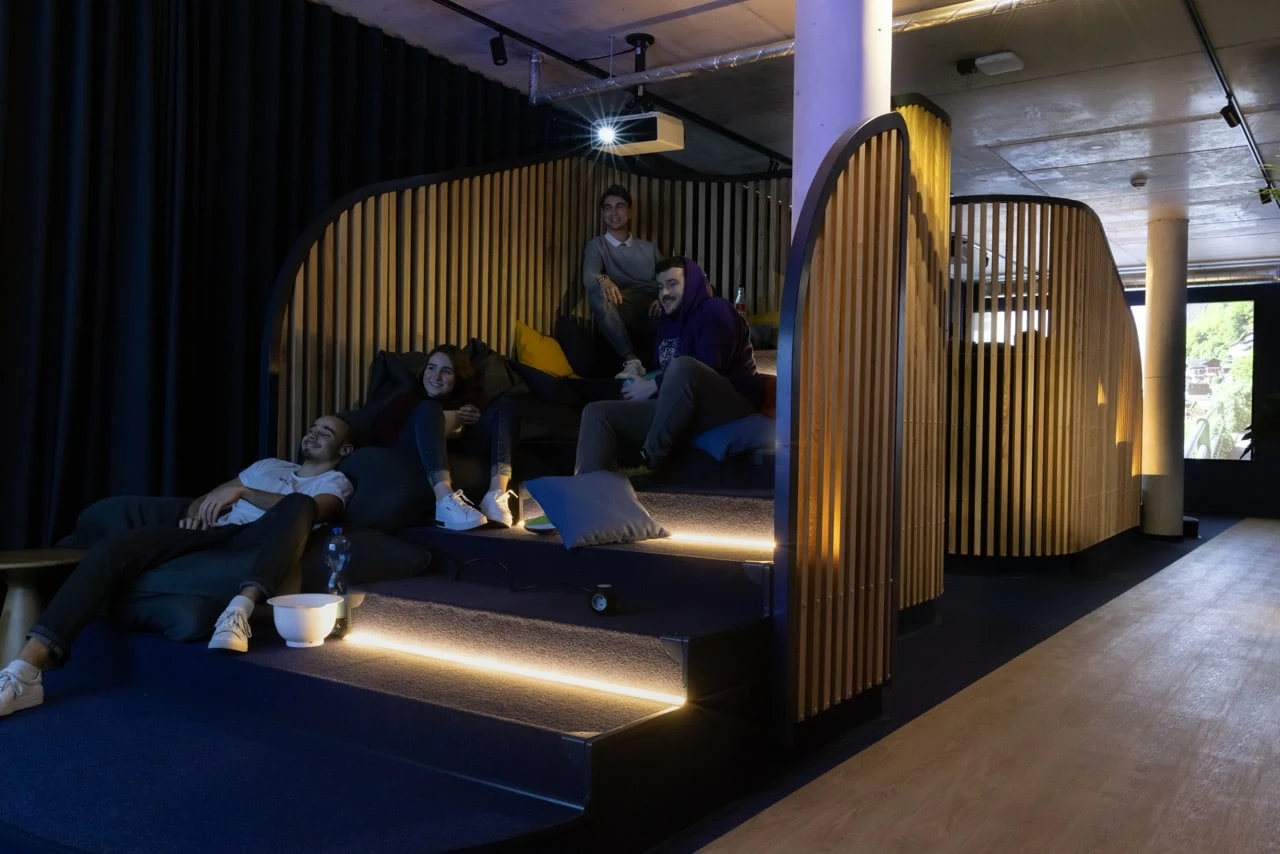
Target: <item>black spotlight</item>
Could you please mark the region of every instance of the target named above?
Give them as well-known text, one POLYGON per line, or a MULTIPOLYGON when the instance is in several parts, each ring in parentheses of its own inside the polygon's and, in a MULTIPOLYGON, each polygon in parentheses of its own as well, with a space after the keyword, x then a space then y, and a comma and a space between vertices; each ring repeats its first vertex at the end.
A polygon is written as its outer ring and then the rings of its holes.
POLYGON ((489 40, 490 47, 493 64, 497 66, 502 66, 508 63, 508 58, 503 37, 500 33, 489 40))
POLYGON ((1241 120, 1234 106, 1230 102, 1219 112, 1230 128, 1236 128, 1241 124, 1241 120))

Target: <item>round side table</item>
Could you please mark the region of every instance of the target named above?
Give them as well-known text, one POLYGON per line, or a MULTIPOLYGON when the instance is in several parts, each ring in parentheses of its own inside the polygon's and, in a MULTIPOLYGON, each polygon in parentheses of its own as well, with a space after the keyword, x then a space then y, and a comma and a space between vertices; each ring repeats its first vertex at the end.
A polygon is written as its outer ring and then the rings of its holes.
POLYGON ((0 574, 4 575, 8 588, 0 616, 0 667, 16 657, 24 644, 26 636, 38 618, 42 607, 37 586, 40 575, 51 570, 76 566, 83 555, 83 551, 72 549, 34 549, 14 551, 0 551, 0 574))

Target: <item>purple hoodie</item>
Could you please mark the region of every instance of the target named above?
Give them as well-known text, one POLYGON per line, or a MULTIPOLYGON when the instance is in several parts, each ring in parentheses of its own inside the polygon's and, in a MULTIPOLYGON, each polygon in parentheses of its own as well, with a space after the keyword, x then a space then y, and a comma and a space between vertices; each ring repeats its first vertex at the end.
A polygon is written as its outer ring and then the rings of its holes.
MULTIPOLYGON (((747 324, 727 300, 712 296, 705 273, 695 261, 685 258, 684 290, 678 311, 673 315, 663 314, 658 324, 655 339, 655 361, 664 371, 671 360, 679 356, 692 356, 727 378, 739 392, 758 408, 763 399, 763 383, 758 374, 747 324)), ((659 388, 663 379, 658 376, 659 388)))

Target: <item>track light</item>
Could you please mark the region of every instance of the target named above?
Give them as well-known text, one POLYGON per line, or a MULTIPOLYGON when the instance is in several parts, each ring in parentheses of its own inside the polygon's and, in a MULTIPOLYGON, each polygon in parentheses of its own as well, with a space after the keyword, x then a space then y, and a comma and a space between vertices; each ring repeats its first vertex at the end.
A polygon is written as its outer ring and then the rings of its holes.
POLYGON ((1219 112, 1230 128, 1237 128, 1241 123, 1241 119, 1234 106, 1230 102, 1219 112))
POLYGON ((492 61, 495 66, 502 66, 507 64, 508 58, 503 37, 500 33, 489 40, 489 44, 491 52, 492 61))

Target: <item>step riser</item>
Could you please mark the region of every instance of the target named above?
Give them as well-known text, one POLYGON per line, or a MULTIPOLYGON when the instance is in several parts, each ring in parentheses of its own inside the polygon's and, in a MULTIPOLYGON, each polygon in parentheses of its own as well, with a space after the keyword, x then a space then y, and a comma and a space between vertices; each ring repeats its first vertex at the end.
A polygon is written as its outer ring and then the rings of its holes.
POLYGON ((602 583, 612 584, 622 602, 635 595, 673 603, 711 603, 720 608, 739 608, 745 613, 764 614, 767 589, 749 579, 741 561, 711 556, 703 557, 653 553, 604 547, 566 550, 557 537, 540 537, 528 533, 524 539, 462 534, 435 529, 414 529, 403 536, 431 550, 437 559, 435 569, 453 574, 461 569, 464 579, 491 583, 507 583, 507 576, 493 562, 501 562, 510 572, 514 586, 564 583, 587 589, 602 583), (480 562, 463 566, 472 559, 480 562))
POLYGON ((680 696, 686 694, 681 663, 669 657, 658 638, 522 618, 370 593, 354 614, 356 631, 473 656, 488 656, 519 665, 567 673, 680 696))

